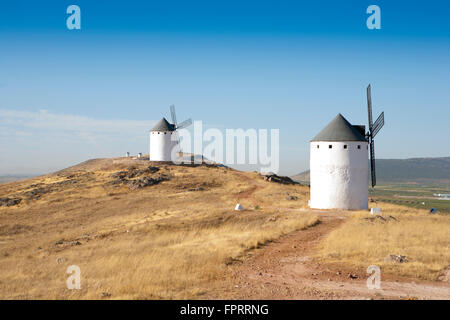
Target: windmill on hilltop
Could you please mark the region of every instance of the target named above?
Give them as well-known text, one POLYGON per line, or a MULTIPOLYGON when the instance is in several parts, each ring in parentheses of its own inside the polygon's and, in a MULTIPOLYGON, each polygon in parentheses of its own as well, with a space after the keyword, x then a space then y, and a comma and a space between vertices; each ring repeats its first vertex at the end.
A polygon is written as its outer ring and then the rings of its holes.
POLYGON ((376 185, 375 164, 374 138, 384 124, 384 111, 373 124, 372 119, 371 88, 369 84, 367 88, 368 116, 368 124, 369 130, 366 134, 365 125, 352 125, 340 113, 322 130, 310 141, 310 207, 320 209, 368 209, 368 174, 369 170, 368 151, 370 146, 370 167, 372 188, 376 185))
POLYGON ((179 136, 177 130, 187 127, 192 124, 192 120, 188 119, 178 124, 174 105, 171 105, 170 108, 172 123, 170 123, 163 117, 150 131, 150 161, 173 161, 172 154, 176 154, 181 151, 179 144, 179 136), (173 153, 174 149, 176 151, 173 153))

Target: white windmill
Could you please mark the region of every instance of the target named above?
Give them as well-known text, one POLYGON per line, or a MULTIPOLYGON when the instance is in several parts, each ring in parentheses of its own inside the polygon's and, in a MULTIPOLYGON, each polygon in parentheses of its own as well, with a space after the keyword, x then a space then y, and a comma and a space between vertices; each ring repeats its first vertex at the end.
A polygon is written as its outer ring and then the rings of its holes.
POLYGON ((169 123, 164 117, 150 130, 150 161, 173 161, 176 159, 172 159, 172 154, 178 154, 176 153, 181 152, 179 145, 179 138, 177 130, 184 128, 192 124, 192 120, 188 119, 179 124, 177 122, 175 109, 174 105, 170 105, 170 110, 173 123, 169 123), (173 153, 175 147, 176 148, 174 153, 173 153))
POLYGON ((367 95, 369 119, 369 130, 366 134, 364 125, 351 125, 340 113, 321 131, 310 141, 310 207, 320 209, 350 209, 355 210, 368 209, 368 170, 368 150, 370 145, 370 155, 372 187, 376 185, 375 168, 374 138, 384 124, 384 111, 373 124, 372 121, 372 112, 370 84, 367 89, 367 95))

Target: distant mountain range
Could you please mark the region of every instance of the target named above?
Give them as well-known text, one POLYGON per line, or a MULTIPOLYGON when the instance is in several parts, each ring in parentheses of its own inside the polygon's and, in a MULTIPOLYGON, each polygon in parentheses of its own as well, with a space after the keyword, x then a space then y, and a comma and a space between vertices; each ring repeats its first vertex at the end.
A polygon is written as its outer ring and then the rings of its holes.
POLYGON ((33 175, 2 175, 4 176, 0 176, 0 183, 11 182, 23 179, 29 178, 35 176, 33 175))
MULTIPOLYGON (((421 158, 399 159, 376 159, 376 167, 377 183, 413 182, 422 183, 424 182, 440 184, 450 184, 450 157, 441 157, 437 158, 421 158)), ((309 182, 310 178, 309 170, 290 177, 293 179, 300 182, 309 182)))

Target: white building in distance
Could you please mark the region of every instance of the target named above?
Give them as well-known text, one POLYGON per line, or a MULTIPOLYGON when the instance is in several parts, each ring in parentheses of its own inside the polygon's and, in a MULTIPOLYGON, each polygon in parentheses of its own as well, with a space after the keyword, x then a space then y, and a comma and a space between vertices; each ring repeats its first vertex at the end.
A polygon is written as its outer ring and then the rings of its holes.
MULTIPOLYGON (((177 133, 174 125, 169 123, 164 117, 150 130, 150 161, 172 161, 171 155, 174 148, 178 148, 178 141, 175 136, 177 133)), ((177 150, 173 151, 177 153, 177 150)))
POLYGON ((365 137, 365 126, 358 126, 352 125, 339 113, 330 123, 311 140, 310 145, 310 207, 318 209, 344 209, 357 210, 368 209, 368 188, 369 184, 368 151, 368 142, 365 137))

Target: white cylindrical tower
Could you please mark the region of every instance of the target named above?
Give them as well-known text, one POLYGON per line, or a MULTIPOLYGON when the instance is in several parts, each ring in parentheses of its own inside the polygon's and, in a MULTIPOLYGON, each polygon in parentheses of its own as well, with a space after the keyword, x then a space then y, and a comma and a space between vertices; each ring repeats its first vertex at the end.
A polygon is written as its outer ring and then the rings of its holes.
POLYGON ((320 209, 346 209, 355 210, 368 209, 368 186, 369 182, 368 157, 368 143, 365 137, 365 130, 364 126, 352 126, 340 113, 315 137, 310 141, 310 207, 320 209))
POLYGON ((176 137, 176 132, 174 126, 168 122, 164 117, 163 119, 156 124, 150 131, 150 161, 172 161, 172 151, 177 152, 178 145, 176 137))

